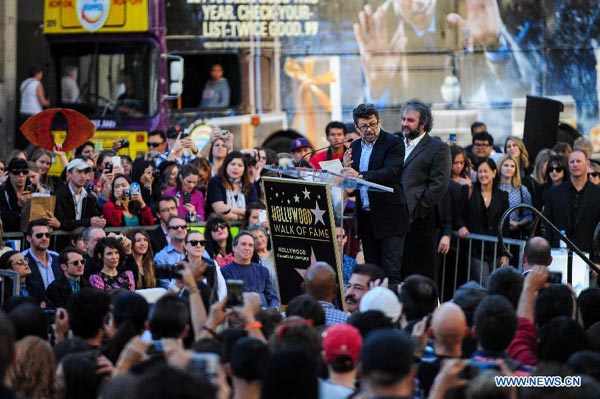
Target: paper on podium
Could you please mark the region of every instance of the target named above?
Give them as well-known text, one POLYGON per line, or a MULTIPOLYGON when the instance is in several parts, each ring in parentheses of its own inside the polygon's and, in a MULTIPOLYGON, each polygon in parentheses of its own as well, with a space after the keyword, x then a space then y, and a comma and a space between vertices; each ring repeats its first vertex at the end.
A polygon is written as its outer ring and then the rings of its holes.
POLYGON ((334 160, 330 160, 324 161, 319 162, 320 167, 321 165, 322 170, 339 174, 342 173, 343 165, 339 158, 334 160))

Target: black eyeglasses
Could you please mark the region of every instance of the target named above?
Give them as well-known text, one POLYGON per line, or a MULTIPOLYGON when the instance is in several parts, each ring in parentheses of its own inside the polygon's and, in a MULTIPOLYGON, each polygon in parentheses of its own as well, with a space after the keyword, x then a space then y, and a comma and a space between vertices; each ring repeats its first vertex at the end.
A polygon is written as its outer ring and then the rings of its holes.
POLYGON ((35 238, 40 239, 43 237, 50 238, 50 233, 37 233, 33 236, 35 236, 35 238))
POLYGON ((10 170, 10 173, 14 175, 28 175, 29 171, 28 169, 20 169, 18 170, 10 170))
POLYGON ((77 266, 79 265, 84 266, 85 264, 84 260, 82 259, 78 260, 76 260, 71 262, 67 262, 68 265, 77 266))
POLYGON ((227 225, 223 223, 219 223, 215 225, 214 225, 211 230, 214 232, 217 232, 218 230, 227 228, 227 225))
POLYGON ((186 242, 189 244, 191 244, 191 246, 205 246, 206 242, 206 240, 190 240, 186 242))
POLYGON ((549 172, 554 172, 559 173, 563 171, 563 168, 561 167, 550 167, 548 168, 549 172))
POLYGON ((185 225, 180 225, 176 226, 168 226, 168 229, 173 230, 183 230, 187 228, 187 226, 185 225))
POLYGON ((365 132, 369 129, 376 129, 379 124, 379 121, 375 122, 373 122, 367 125, 364 125, 356 126, 359 131, 364 132, 365 132))
POLYGON ((591 172, 587 174, 589 176, 587 177, 592 177, 596 178, 600 176, 600 173, 596 172, 591 172))
POLYGON ((164 142, 159 143, 153 142, 149 142, 147 143, 148 147, 150 147, 155 148, 163 144, 164 142))

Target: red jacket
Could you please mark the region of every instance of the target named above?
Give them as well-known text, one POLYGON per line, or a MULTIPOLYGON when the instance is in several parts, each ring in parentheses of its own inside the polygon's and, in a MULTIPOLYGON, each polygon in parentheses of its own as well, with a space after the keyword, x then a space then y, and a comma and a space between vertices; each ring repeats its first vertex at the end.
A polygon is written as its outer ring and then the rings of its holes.
MULTIPOLYGON (((118 206, 112 201, 108 201, 104 206, 102 211, 105 218, 108 226, 116 227, 126 225, 124 224, 123 213, 124 209, 122 206, 118 206)), ((154 218, 151 211, 149 206, 145 206, 145 207, 141 209, 139 216, 140 221, 140 225, 154 225, 154 218)))
POLYGON ((513 359, 518 361, 525 365, 534 366, 537 364, 537 328, 528 318, 518 317, 518 328, 516 334, 508 348, 508 356, 513 359))

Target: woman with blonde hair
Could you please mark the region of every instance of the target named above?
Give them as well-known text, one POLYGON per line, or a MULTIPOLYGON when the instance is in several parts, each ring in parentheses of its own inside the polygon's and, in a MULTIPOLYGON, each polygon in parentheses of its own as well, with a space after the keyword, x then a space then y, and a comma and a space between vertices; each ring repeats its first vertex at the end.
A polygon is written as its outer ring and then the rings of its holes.
MULTIPOLYGON (((509 208, 523 203, 530 205, 532 204, 531 196, 526 187, 522 185, 520 175, 519 162, 508 154, 506 154, 498 161, 500 177, 500 190, 507 192, 509 200, 509 208)), ((528 229, 533 219, 531 211, 522 209, 509 214, 509 226, 512 238, 525 238, 529 236, 528 229)))
POLYGON ((509 155, 516 160, 518 160, 520 172, 520 176, 521 180, 522 180, 533 171, 529 159, 529 155, 524 143, 522 139, 518 137, 513 136, 509 136, 506 140, 505 144, 504 149, 505 154, 509 155))
POLYGON ((531 195, 533 206, 540 211, 542 211, 543 203, 543 194, 548 162, 554 153, 551 149, 546 148, 541 150, 536 156, 532 172, 522 180, 523 185, 528 189, 531 195))
POLYGON ((9 386, 13 388, 21 398, 34 399, 53 399, 57 397, 56 371, 56 363, 52 347, 44 340, 35 336, 27 336, 16 343, 16 359, 10 367, 7 373, 7 378, 9 386))

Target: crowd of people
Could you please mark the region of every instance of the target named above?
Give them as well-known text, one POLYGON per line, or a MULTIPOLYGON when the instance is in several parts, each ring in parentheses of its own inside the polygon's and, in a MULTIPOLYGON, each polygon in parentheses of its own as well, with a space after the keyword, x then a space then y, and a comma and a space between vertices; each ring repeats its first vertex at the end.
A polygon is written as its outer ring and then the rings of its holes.
POLYGON ((588 288, 578 296, 567 286, 548 279, 552 247, 557 247, 560 237, 544 226, 528 211, 513 212, 506 222, 505 235, 526 241, 521 271, 511 266, 506 256, 493 257, 487 247, 474 250, 471 280, 457 288, 449 301, 439 296, 439 257, 452 250, 451 234, 467 239, 471 233, 495 236, 500 218, 508 208, 521 203, 534 205, 596 262, 595 230, 600 222, 598 166, 590 163, 591 145, 584 139, 540 151, 532 162, 521 138, 509 137, 501 151, 482 122, 473 125, 472 147, 463 148, 430 135, 434 122, 429 107, 415 99, 403 107, 401 131, 385 132, 376 107, 366 103, 354 108, 352 124, 331 121, 324 130, 331 147, 315 154, 306 138, 292 140, 289 157, 279 157, 267 148, 235 149, 232 133, 215 128, 205 149, 176 129, 149 132, 147 154, 135 160, 109 149, 96 154, 93 142, 82 144, 69 161, 61 151, 13 152, 6 162, 1 162, 0 213, 4 232, 20 231, 25 204, 38 193, 56 195, 55 210, 27 223, 23 252, 1 244, 0 269, 6 270, 0 317, 0 372, 2 397, 45 398, 147 397, 224 398, 521 398, 589 398, 600 393, 600 314, 596 309, 600 288, 588 288), (357 229, 335 228, 344 257, 340 268, 318 261, 303 273, 303 294, 282 305, 279 296, 276 263, 271 243, 261 180, 267 165, 320 167, 319 161, 340 159, 345 175, 394 188, 393 194, 362 189, 346 193, 347 208, 354 213, 357 229), (535 388, 498 387, 494 376, 581 376, 579 386, 535 388), (66 166, 60 178, 48 174, 53 157, 60 157, 66 166), (343 304, 338 302, 339 273, 344 281, 343 304), (53 237, 53 230, 63 230, 71 234, 53 237))

